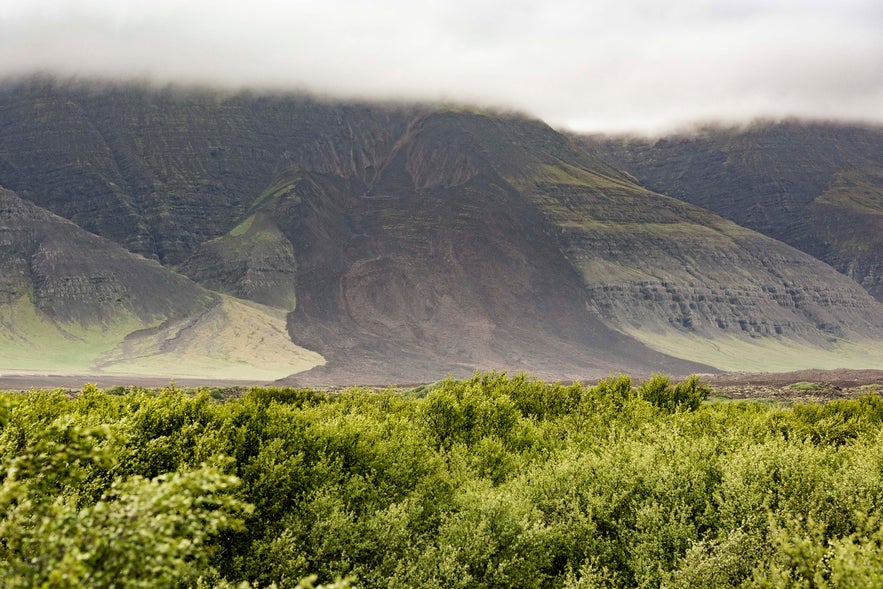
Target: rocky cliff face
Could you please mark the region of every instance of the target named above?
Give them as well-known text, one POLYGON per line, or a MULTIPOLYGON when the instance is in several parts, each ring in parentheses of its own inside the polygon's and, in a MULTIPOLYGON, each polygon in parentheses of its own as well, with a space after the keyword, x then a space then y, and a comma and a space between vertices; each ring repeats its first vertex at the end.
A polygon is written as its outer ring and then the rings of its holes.
POLYGON ((298 263, 298 303, 288 322, 293 339, 333 360, 316 374, 298 376, 299 383, 339 376, 344 370, 351 380, 365 377, 416 380, 427 374, 467 374, 477 367, 530 370, 549 375, 605 374, 621 366, 624 358, 646 369, 676 366, 683 370, 697 367, 657 353, 605 325, 597 315, 587 310, 579 275, 567 264, 553 240, 546 239, 544 220, 488 163, 486 156, 467 130, 444 114, 416 117, 367 183, 364 174, 341 175, 299 169, 258 202, 255 213, 273 220, 294 246, 298 263))
POLYGON ((883 129, 860 126, 789 122, 757 124, 745 129, 710 129, 687 135, 651 140, 620 138, 577 138, 581 144, 610 163, 631 173, 649 189, 670 195, 713 211, 742 225, 789 244, 828 263, 863 286, 879 300, 883 300, 883 157, 883 129))
MULTIPOLYGON (((554 379, 602 376, 618 370, 682 372, 724 367, 756 367, 774 349, 784 368, 798 367, 803 360, 859 365, 883 354, 883 308, 853 282, 806 255, 695 206, 650 191, 539 121, 490 113, 313 102, 302 98, 158 92, 135 88, 68 88, 26 83, 0 92, 0 165, 0 183, 107 238, 189 276, 211 290, 287 312, 287 337, 326 358, 327 364, 293 377, 300 383, 416 381, 490 368, 531 371, 554 379), (868 342, 878 342, 869 355, 848 355, 868 342)), ((6 290, 20 289, 11 267, 6 290)), ((155 339, 155 346, 168 345, 171 336, 155 339)), ((304 367, 320 362, 305 356, 304 367)))

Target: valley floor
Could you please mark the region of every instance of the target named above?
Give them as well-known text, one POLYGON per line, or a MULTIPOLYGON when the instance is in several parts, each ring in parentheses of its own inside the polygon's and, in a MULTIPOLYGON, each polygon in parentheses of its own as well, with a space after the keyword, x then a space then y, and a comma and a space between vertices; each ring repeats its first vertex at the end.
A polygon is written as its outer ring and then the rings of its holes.
MULTIPOLYGON (((759 373, 737 372, 700 375, 703 381, 709 384, 714 391, 714 399, 765 399, 781 402, 823 402, 837 399, 854 398, 873 392, 883 395, 883 370, 868 369, 864 370, 839 369, 835 370, 808 370, 774 373, 759 373)), ((88 382, 104 388, 136 386, 146 388, 160 388, 170 384, 170 378, 156 376, 44 373, 18 371, 2 371, 0 375, 0 390, 63 389, 79 390, 88 382)), ((184 378, 174 380, 175 386, 181 388, 211 387, 226 390, 225 396, 234 396, 252 386, 267 385, 272 383, 244 380, 184 378)), ((391 384, 393 388, 406 390, 425 383, 391 384)), ((349 387, 313 387, 336 392, 349 387)), ((585 384, 595 383, 596 379, 586 379, 585 384)), ((380 390, 387 387, 369 387, 380 390)))
POLYGON ((854 398, 873 392, 883 395, 883 370, 858 370, 839 369, 835 370, 806 370, 777 373, 726 373, 708 376, 703 379, 710 385, 718 396, 729 399, 766 399, 788 402, 823 402, 837 399, 854 398))
MULTIPOLYGON (((168 386, 171 382, 168 377, 133 375, 79 374, 48 372, 36 372, 5 370, 0 372, 0 390, 10 391, 36 389, 80 389, 87 383, 95 384, 100 388, 110 388, 120 386, 127 387, 131 385, 150 389, 168 386)), ((236 380, 193 378, 174 379, 175 386, 182 388, 211 387, 248 387, 267 383, 248 380, 236 380)))

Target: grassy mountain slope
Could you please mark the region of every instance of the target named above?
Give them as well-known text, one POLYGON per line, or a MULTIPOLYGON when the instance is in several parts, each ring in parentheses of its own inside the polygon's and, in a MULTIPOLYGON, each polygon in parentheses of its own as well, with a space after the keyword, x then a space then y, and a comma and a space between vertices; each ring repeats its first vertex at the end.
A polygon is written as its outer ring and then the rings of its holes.
POLYGON ((273 220, 263 212, 251 215, 226 234, 200 244, 196 251, 178 270, 212 289, 289 311, 296 307, 296 290, 297 262, 293 246, 273 220))
POLYGON ((224 296, 215 305, 198 315, 174 321, 131 335, 94 360, 93 367, 105 373, 114 374, 149 375, 171 374, 182 377, 269 381, 324 364, 322 356, 293 343, 288 335, 284 313, 272 308, 224 296))
POLYGON ((578 138, 582 145, 612 164, 630 172, 645 186, 714 211, 740 224, 785 242, 826 262, 864 286, 877 300, 883 300, 883 175, 883 129, 876 127, 787 122, 783 123, 759 123, 745 129, 708 129, 697 133, 654 140, 619 138, 578 138))
POLYGON ((287 337, 284 316, 275 311, 214 294, 153 262, 130 252, 14 195, 11 191, 0 189, 0 369, 88 372, 92 371, 242 378, 271 379, 321 363, 322 358, 295 345, 287 337))
POLYGON ((880 342, 881 307, 850 280, 843 280, 832 268, 782 243, 746 229, 699 208, 643 189, 619 171, 613 173, 562 137, 551 134, 536 125, 514 137, 510 126, 494 125, 485 119, 474 119, 488 150, 498 145, 523 154, 505 154, 501 161, 518 161, 519 165, 500 169, 544 214, 566 258, 582 277, 591 305, 608 323, 659 350, 729 369, 775 370, 812 363, 829 367, 875 365, 883 360, 883 346, 880 342))

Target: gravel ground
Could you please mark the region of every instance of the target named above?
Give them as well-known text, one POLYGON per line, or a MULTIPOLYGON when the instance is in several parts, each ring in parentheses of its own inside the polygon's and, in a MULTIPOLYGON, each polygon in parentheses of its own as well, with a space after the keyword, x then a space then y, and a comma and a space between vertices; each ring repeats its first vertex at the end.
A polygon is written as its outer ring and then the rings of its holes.
MULTIPOLYGON (((702 380, 712 387, 716 396, 731 399, 767 399, 785 402, 822 402, 836 399, 853 398, 873 392, 883 395, 883 370, 805 370, 785 373, 726 373, 701 375, 702 380)), ((78 392, 86 383, 93 383, 103 388, 136 386, 148 388, 159 388, 169 385, 169 379, 139 376, 14 373, 0 373, 0 390, 26 391, 32 389, 65 389, 78 392)), ((179 379, 174 382, 178 388, 210 387, 224 390, 224 396, 236 396, 251 386, 272 384, 258 382, 200 379, 179 379)), ((329 391, 340 391, 342 387, 328 387, 329 391)), ((404 390, 411 386, 398 386, 404 390)))
POLYGON ((732 373, 707 375, 702 379, 710 384, 718 395, 734 399, 769 399, 786 402, 822 402, 836 399, 853 398, 873 392, 883 395, 883 370, 807 370, 783 373, 732 373))

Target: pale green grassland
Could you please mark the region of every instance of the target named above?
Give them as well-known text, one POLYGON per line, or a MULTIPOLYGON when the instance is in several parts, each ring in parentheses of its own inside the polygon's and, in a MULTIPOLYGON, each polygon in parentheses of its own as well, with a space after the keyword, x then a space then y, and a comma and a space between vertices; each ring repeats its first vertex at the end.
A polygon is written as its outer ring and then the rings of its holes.
POLYGON ((288 336, 284 312, 257 304, 247 303, 231 297, 223 297, 219 303, 198 317, 177 321, 147 333, 125 338, 128 334, 147 327, 128 317, 110 326, 86 328, 74 324, 59 326, 45 318, 26 300, 2 309, 0 316, 0 370, 92 373, 98 371, 109 374, 166 375, 173 377, 209 377, 223 379, 273 380, 323 364, 323 356, 294 344, 288 336))
POLYGON ((81 371, 91 363, 93 359, 113 349, 128 333, 145 327, 132 315, 123 315, 114 323, 87 329, 75 323, 61 325, 41 314, 26 296, 14 303, 0 307, 0 368, 5 369, 54 371, 58 372, 81 371))
POLYGON ((883 348, 876 341, 856 342, 835 342, 827 349, 800 343, 789 339, 768 337, 752 339, 741 339, 733 337, 706 339, 677 332, 673 330, 663 333, 657 333, 627 328, 626 332, 655 350, 674 356, 708 364, 725 371, 781 372, 811 368, 822 369, 862 369, 883 366, 883 348))
POLYGON ((223 379, 244 379, 267 380, 276 379, 323 364, 324 360, 321 355, 296 345, 289 338, 286 330, 285 313, 268 307, 224 296, 222 302, 194 321, 181 321, 169 326, 157 333, 129 342, 125 342, 96 363, 106 373, 150 375, 175 373, 178 377, 201 377, 210 376, 223 379))

